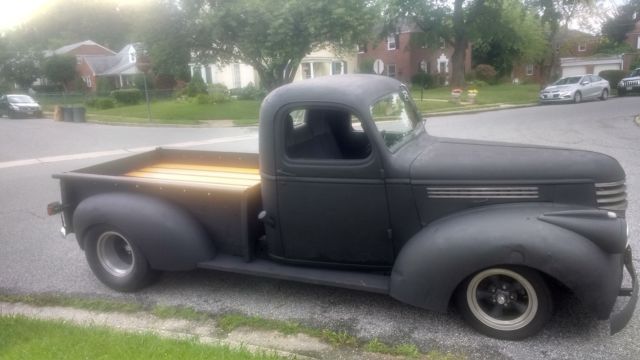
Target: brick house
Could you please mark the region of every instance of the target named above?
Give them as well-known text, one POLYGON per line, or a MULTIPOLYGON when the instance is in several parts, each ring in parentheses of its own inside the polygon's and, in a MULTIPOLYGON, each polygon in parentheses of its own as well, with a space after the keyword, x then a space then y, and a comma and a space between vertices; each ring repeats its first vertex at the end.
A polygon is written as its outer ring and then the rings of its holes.
MULTIPOLYGON (((360 46, 358 50, 358 62, 361 72, 371 72, 361 67, 379 59, 384 63, 384 69, 381 75, 393 77, 405 83, 410 83, 413 76, 421 71, 441 77, 447 84, 452 71, 451 58, 454 49, 443 42, 435 46, 419 46, 411 38, 422 33, 417 27, 409 25, 401 25, 396 34, 391 34, 377 43, 360 46)), ((471 49, 469 45, 465 58, 465 73, 471 70, 471 49)))
POLYGON ((91 40, 80 42, 64 46, 49 53, 47 55, 68 55, 76 57, 76 70, 78 77, 82 79, 87 89, 93 92, 97 91, 97 82, 98 78, 103 78, 110 83, 111 87, 116 88, 120 88, 133 85, 134 77, 142 72, 139 68, 139 58, 135 44, 126 45, 121 51, 117 53, 91 40))

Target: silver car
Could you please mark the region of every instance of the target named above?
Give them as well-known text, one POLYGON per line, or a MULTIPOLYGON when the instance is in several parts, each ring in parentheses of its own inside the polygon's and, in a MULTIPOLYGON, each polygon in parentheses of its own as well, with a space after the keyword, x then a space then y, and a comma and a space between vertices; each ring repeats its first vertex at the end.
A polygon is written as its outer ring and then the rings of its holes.
POLYGON ((562 78, 548 86, 539 93, 539 100, 541 103, 556 102, 573 102, 577 103, 587 99, 594 99, 598 98, 602 100, 606 100, 610 93, 610 85, 608 81, 596 75, 582 75, 580 76, 573 76, 562 78))

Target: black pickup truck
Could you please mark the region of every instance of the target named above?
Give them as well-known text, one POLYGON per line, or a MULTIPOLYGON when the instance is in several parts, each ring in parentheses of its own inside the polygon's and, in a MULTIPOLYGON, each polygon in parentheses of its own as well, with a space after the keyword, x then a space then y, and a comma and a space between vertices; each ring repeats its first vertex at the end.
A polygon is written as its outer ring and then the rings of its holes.
POLYGON ((552 289, 567 288, 599 319, 610 319, 612 334, 622 329, 632 316, 638 296, 636 276, 627 237, 625 172, 614 158, 593 152, 524 145, 430 137, 406 87, 391 78, 365 75, 345 75, 303 81, 278 88, 264 100, 260 113, 259 155, 162 149, 54 176, 60 180, 62 201, 49 204, 49 214, 62 213, 64 235, 74 233, 96 277, 109 287, 121 291, 133 291, 150 283, 160 271, 183 271, 202 268, 388 294, 399 301, 433 311, 447 311, 450 304, 456 304, 467 321, 483 334, 504 339, 522 339, 539 331, 549 319, 553 311, 552 289), (613 306, 619 296, 631 297, 616 313, 613 306))

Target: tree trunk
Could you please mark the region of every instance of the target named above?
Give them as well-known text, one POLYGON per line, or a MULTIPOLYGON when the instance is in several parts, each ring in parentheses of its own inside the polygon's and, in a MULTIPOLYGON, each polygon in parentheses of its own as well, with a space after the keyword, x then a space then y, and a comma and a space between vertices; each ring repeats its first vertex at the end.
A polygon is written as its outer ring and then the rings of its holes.
POLYGON ((465 27, 463 4, 465 0, 455 0, 454 5, 453 22, 454 42, 453 40, 454 51, 452 55, 451 78, 451 86, 456 87, 463 87, 465 84, 464 64, 465 65, 466 50, 468 46, 468 40, 465 27))

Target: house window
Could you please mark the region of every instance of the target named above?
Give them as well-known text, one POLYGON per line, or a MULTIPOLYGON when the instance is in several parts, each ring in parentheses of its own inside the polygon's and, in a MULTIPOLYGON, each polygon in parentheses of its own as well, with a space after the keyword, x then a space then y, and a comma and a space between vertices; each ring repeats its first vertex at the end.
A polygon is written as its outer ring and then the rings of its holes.
POLYGON ((579 43, 578 46, 578 51, 581 52, 585 52, 586 50, 586 44, 584 43, 579 43))
POLYGON ((396 65, 394 64, 388 64, 387 67, 387 76, 391 77, 395 77, 396 75, 396 65))
POLYGON ((419 68, 422 72, 427 73, 429 73, 429 64, 426 60, 422 60, 419 64, 419 68))
POLYGON ((232 76, 233 88, 241 88, 242 86, 241 79, 240 64, 236 63, 232 65, 232 76))
POLYGON ((526 67, 526 75, 528 76, 532 76, 534 73, 534 65, 532 64, 527 64, 526 67))
POLYGON ((305 79, 309 79, 313 77, 311 63, 306 62, 301 64, 302 74, 302 78, 305 79))
POLYGON ((365 44, 359 44, 357 48, 357 52, 361 54, 367 52, 367 45, 365 44))
POLYGON ((640 34, 637 38, 637 49, 640 49, 640 34))
POLYGON ((396 42, 397 38, 395 34, 387 37, 387 49, 390 50, 396 50, 397 48, 397 44, 396 42))

